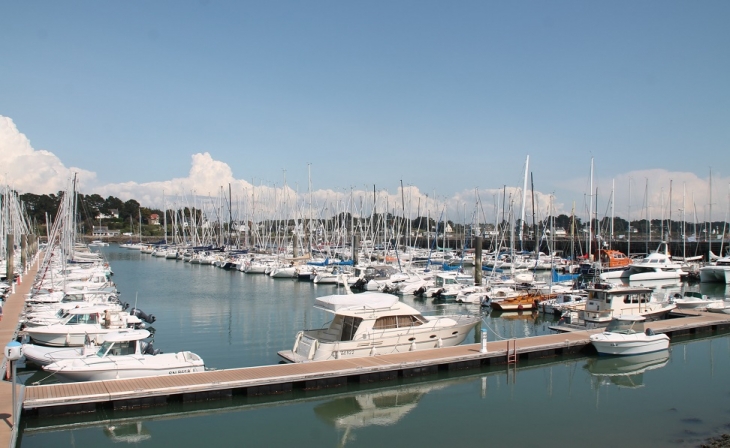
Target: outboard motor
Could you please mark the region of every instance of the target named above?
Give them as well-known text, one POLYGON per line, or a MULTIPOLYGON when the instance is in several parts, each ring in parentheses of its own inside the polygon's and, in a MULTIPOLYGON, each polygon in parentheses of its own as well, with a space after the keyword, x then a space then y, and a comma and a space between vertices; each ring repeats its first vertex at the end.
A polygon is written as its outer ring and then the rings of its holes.
POLYGON ((132 308, 129 312, 129 314, 138 317, 138 318, 143 320, 150 324, 155 322, 156 320, 155 316, 151 314, 148 315, 141 310, 137 308, 132 308))
POLYGON ((368 280, 367 280, 363 278, 359 278, 352 286, 353 289, 362 290, 363 290, 368 280))
POLYGON ((153 342, 149 342, 144 349, 143 354, 152 355, 156 355, 162 353, 160 349, 154 349, 153 344, 153 342))

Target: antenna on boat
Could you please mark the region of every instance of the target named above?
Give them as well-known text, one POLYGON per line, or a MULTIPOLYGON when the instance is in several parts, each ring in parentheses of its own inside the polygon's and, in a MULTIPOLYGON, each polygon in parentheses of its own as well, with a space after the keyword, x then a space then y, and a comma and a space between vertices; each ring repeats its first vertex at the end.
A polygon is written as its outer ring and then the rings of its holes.
POLYGON ((137 307, 137 304, 138 292, 135 292, 135 303, 134 308, 136 311, 137 307))

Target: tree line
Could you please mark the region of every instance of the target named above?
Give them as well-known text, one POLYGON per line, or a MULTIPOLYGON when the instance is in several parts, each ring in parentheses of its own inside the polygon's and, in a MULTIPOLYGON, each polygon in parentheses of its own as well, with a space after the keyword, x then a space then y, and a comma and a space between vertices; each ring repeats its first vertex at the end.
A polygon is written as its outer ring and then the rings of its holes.
MULTIPOLYGON (((100 224, 99 217, 111 229, 122 229, 131 221, 135 227, 140 219, 143 225, 151 225, 150 215, 157 214, 162 221, 163 211, 153 208, 143 207, 134 198, 124 201, 114 196, 103 197, 98 194, 85 195, 77 192, 77 219, 90 232, 93 226, 100 224)), ((630 231, 644 235, 650 233, 664 233, 681 234, 683 230, 688 235, 706 234, 709 225, 709 233, 721 234, 728 230, 724 221, 697 223, 656 219, 649 221, 645 219, 629 221, 619 217, 613 217, 613 230, 615 234, 625 233, 630 231)), ((56 217, 64 192, 60 191, 56 194, 40 194, 26 193, 19 195, 30 221, 38 225, 44 225, 47 218, 51 223, 56 217)), ((564 229, 569 236, 573 227, 577 232, 588 227, 579 217, 561 214, 553 218, 549 217, 534 224, 524 222, 524 230, 542 235, 552 226, 556 229, 564 229)), ((451 220, 438 221, 431 217, 418 217, 410 221, 410 230, 432 231, 443 232, 446 224, 457 234, 471 233, 471 225, 455 222, 451 220)), ((408 228, 408 220, 390 213, 376 214, 372 217, 359 217, 360 222, 372 219, 380 227, 397 228, 401 234, 408 228)), ((316 219, 331 228, 349 228, 352 217, 349 213, 341 213, 328 219, 316 219)), ((607 235, 611 228, 611 218, 605 217, 601 219, 592 219, 593 233, 607 235)), ((495 227, 495 223, 481 223, 481 230, 509 230, 509 222, 503 221, 495 227)), ((186 217, 193 216, 200 220, 201 210, 196 210, 192 213, 186 208, 182 215, 186 217)), ((294 226, 294 220, 266 220, 262 224, 282 221, 287 225, 294 226)), ((168 209, 168 224, 172 224, 172 216, 175 212, 168 209)), ((516 220, 515 229, 519 229, 521 220, 516 220)))

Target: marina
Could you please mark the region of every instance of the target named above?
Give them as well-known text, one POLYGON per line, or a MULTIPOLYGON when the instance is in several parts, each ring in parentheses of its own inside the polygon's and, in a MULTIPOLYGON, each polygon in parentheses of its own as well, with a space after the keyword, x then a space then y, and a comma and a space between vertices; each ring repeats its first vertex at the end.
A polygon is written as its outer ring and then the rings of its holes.
MULTIPOLYGON (((20 374, 25 384, 23 397, 24 425, 36 425, 38 421, 52 422, 56 419, 68 420, 69 416, 85 421, 85 415, 104 415, 110 412, 125 420, 121 413, 173 413, 181 406, 192 408, 226 407, 241 400, 284 402, 301 394, 337 394, 355 388, 366 388, 395 382, 426 381, 426 389, 434 377, 467 375, 471 372, 519 372, 524 367, 570 359, 590 353, 589 335, 602 330, 578 331, 556 334, 548 329, 556 320, 542 321, 539 313, 495 313, 486 316, 482 327, 491 331, 486 353, 481 353, 481 343, 472 343, 441 349, 320 362, 276 365, 275 348, 282 349, 291 343, 294 333, 288 332, 277 337, 261 357, 224 361, 221 355, 206 349, 195 348, 215 370, 194 374, 152 378, 34 385, 39 375, 20 374), (251 365, 238 369, 235 363, 251 365), (513 354, 515 363, 509 361, 509 354, 513 354), (494 332, 506 337, 501 340, 494 332)), ((317 286, 292 280, 276 280, 206 266, 170 261, 123 249, 105 249, 109 262, 115 269, 115 280, 121 289, 134 276, 141 280, 145 271, 151 276, 170 275, 185 288, 201 283, 196 277, 211 279, 208 283, 224 284, 227 279, 253 291, 276 291, 286 297, 308 291, 312 299, 336 288, 330 285, 317 286)), ((692 311, 682 316, 646 324, 656 331, 668 333, 674 342, 699 337, 723 337, 730 324, 730 315, 692 311)), ((163 317, 175 308, 174 298, 164 294, 159 286, 150 291, 167 312, 152 308, 161 318, 155 323, 157 345, 177 347, 190 344, 190 336, 174 344, 164 337, 168 328, 163 317)), ((203 301, 229 315, 230 300, 223 289, 216 299, 218 303, 203 301)), ((312 303, 308 300, 291 311, 307 316, 312 303)), ((32 432, 19 446, 25 446, 43 433, 32 432)), ((425 302, 402 298, 420 309, 429 309, 425 302)), ((473 305, 446 305, 445 309, 479 309, 473 305)), ((478 341, 479 330, 469 337, 474 342, 478 341)), ((308 324, 287 324, 293 330, 308 324)), ((215 335, 220 322, 209 328, 215 335)), ((276 302, 266 306, 282 306, 284 302, 276 302)), ((260 304, 264 296, 259 295, 256 303, 260 304)), ((203 324, 200 329, 205 333, 207 325, 203 324)), ((246 327, 254 321, 241 322, 246 327)))
MULTIPOLYGON (((459 376, 472 372, 505 372, 513 383, 521 367, 585 358, 590 360, 598 354, 631 355, 635 370, 651 371, 668 362, 671 343, 730 337, 730 314, 704 311, 725 298, 694 302, 692 307, 677 308, 683 297, 709 297, 727 293, 725 284, 690 284, 681 279, 688 266, 676 264, 671 278, 647 278, 644 283, 610 283, 599 279, 600 261, 592 278, 568 273, 578 266, 556 256, 538 266, 541 255, 484 253, 481 236, 476 238, 472 270, 457 262, 465 253, 440 254, 443 260, 431 267, 430 252, 410 247, 405 253, 365 243, 341 250, 334 260, 300 256, 295 242, 270 254, 233 249, 134 243, 109 246, 79 244, 71 215, 71 200, 66 202, 38 258, 34 243, 21 249, 21 268, 32 264, 37 273, 27 272, 25 293, 8 298, 26 305, 8 324, 16 327, 12 339, 29 354, 14 365, 22 386, 16 389, 19 403, 9 435, 9 446, 22 445, 22 426, 58 419, 82 419, 85 414, 152 412, 166 413, 165 408, 210 406, 215 401, 264 400, 287 403, 287 397, 312 394, 335 394, 379 384, 419 382, 427 378, 459 376), (551 299, 566 307, 561 313, 546 312, 551 299), (632 324, 625 330, 608 324, 619 318, 632 324), (320 272, 334 277, 331 282, 316 282, 320 272), (429 254, 425 265, 409 261, 429 254), (557 275, 556 265, 567 273, 557 275), (133 298, 121 291, 134 291, 133 298)), ((602 364, 613 370, 617 362, 589 362, 593 371, 602 364)))
MULTIPOLYGON (((25 411, 36 410, 39 416, 77 412, 95 412, 97 403, 108 403, 115 409, 162 405, 171 397, 178 396, 183 402, 229 397, 236 392, 254 396, 289 392, 295 387, 307 390, 338 387, 350 382, 368 383, 436 373, 440 370, 457 370, 504 364, 517 364, 522 359, 534 359, 589 352, 590 336, 604 330, 589 330, 487 343, 487 353, 481 353, 481 344, 469 344, 449 348, 339 360, 222 370, 178 376, 154 377, 150 378, 25 387, 23 406, 25 411)), ((713 335, 730 332, 730 316, 724 315, 699 313, 695 315, 654 322, 646 326, 654 331, 671 337, 706 333, 713 335)))
POLYGON ((593 448, 639 447, 730 448, 730 194, 727 87, 730 2, 581 3, 441 2, 198 2, 90 2, 86 4, 10 2, 3 8, 4 66, 0 73, 0 154, 5 170, 0 186, 0 370, 0 448, 224 447, 363 448, 467 446, 593 448))

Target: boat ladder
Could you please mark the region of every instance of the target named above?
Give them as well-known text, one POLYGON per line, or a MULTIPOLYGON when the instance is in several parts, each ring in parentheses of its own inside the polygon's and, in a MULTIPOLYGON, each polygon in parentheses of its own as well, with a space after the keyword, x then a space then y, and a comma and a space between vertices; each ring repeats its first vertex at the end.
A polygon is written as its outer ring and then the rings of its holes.
POLYGON ((508 345, 507 350, 507 364, 516 364, 518 360, 518 357, 516 345, 516 339, 512 339, 507 341, 508 345))

